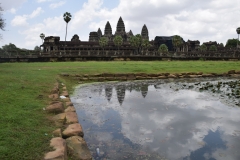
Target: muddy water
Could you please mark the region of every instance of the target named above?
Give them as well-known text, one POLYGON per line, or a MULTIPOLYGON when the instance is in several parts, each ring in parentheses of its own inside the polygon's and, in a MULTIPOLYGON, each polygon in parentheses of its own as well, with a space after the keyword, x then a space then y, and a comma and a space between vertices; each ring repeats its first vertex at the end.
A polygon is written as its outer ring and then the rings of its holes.
POLYGON ((78 117, 80 122, 83 127, 85 135, 84 137, 92 153, 93 159, 114 159, 118 160, 125 159, 147 159, 158 160, 156 159, 185 160, 191 159, 198 160, 240 160, 240 118, 239 97, 234 95, 238 94, 239 80, 219 79, 183 79, 180 81, 150 81, 111 83, 107 83, 86 85, 76 88, 74 95, 70 96, 77 110, 78 117))

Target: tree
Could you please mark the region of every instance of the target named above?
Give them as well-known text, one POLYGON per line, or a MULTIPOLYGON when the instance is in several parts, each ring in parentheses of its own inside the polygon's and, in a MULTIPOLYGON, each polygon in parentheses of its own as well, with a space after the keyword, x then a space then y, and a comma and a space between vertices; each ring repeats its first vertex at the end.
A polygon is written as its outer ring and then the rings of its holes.
MULTIPOLYGON (((0 5, 0 28, 3 32, 4 31, 5 25, 5 21, 2 16, 2 13, 1 13, 3 10, 0 5)), ((1 39, 1 35, 0 33, 0 37, 1 39)))
POLYGON ((39 46, 35 46, 34 49, 34 51, 41 51, 41 48, 39 46))
POLYGON ((183 43, 182 37, 178 35, 174 35, 176 36, 173 36, 172 41, 172 43, 174 47, 176 50, 177 52, 179 49, 179 48, 183 43))
POLYGON ((209 48, 209 51, 217 51, 217 47, 215 45, 211 45, 209 48))
POLYGON ((220 43, 219 45, 220 47, 224 47, 223 43, 220 43))
POLYGON ((135 35, 137 36, 131 36, 130 38, 130 42, 131 46, 135 47, 137 50, 138 55, 140 53, 142 48, 142 44, 143 40, 141 35, 139 34, 135 35))
POLYGON ((17 55, 20 50, 20 49, 15 46, 14 44, 10 43, 7 45, 2 46, 2 48, 3 52, 9 56, 10 57, 12 55, 17 55))
POLYGON ((236 31, 238 35, 237 47, 238 49, 238 45, 239 43, 238 44, 239 40, 239 36, 240 32, 240 28, 239 26, 236 30, 236 31))
POLYGON ((237 45, 240 41, 237 40, 239 39, 228 39, 228 40, 225 47, 231 47, 229 48, 233 47, 237 47, 237 45))
POLYGON ((3 56, 4 56, 4 52, 2 48, 0 48, 0 57, 3 56))
POLYGON ((130 44, 132 47, 137 48, 138 46, 137 40, 138 41, 136 36, 131 36, 129 40, 130 44))
POLYGON ((118 55, 119 53, 119 48, 123 43, 123 38, 121 36, 117 35, 118 36, 115 36, 113 40, 114 44, 118 47, 118 55))
POLYGON ((42 44, 45 37, 45 34, 41 33, 40 36, 41 40, 42 38, 42 44))
POLYGON ((168 52, 168 48, 166 44, 161 44, 159 47, 158 52, 163 53, 167 53, 168 52))
POLYGON ((207 51, 207 46, 204 44, 203 43, 200 47, 200 51, 207 51))
POLYGON ((99 41, 99 44, 102 48, 104 52, 104 48, 108 43, 108 39, 105 37, 101 37, 99 41))
POLYGON ((65 52, 66 39, 67 35, 67 27, 69 22, 70 22, 72 16, 69 12, 65 12, 67 13, 64 13, 63 17, 65 22, 66 22, 66 30, 65 39, 64 52, 65 52))
POLYGON ((145 39, 142 41, 142 47, 147 50, 151 45, 149 42, 149 40, 145 39))

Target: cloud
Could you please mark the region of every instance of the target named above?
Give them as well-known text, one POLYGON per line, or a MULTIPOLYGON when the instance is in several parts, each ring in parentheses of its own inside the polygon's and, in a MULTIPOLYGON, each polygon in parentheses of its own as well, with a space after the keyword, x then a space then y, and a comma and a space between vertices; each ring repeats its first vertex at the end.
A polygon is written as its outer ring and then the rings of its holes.
POLYGON ((27 26, 28 25, 27 20, 27 16, 15 16, 13 20, 11 21, 11 25, 14 26, 27 26))
POLYGON ((57 3, 53 3, 48 6, 52 9, 53 9, 57 8, 65 4, 67 2, 65 1, 61 1, 57 3))
MULTIPOLYGON (((208 93, 203 93, 187 90, 174 91, 174 89, 169 89, 169 86, 176 85, 175 82, 171 84, 160 82, 159 87, 162 89, 156 90, 152 85, 148 86, 148 96, 144 99, 139 97, 141 93, 133 89, 132 91, 126 91, 125 100, 122 106, 118 105, 117 91, 116 86, 120 86, 125 84, 129 85, 129 83, 122 83, 114 84, 111 100, 109 103, 105 97, 106 93, 99 94, 98 90, 104 88, 104 84, 92 86, 83 86, 77 89, 72 98, 75 107, 83 112, 78 116, 84 119, 83 115, 87 116, 87 127, 96 126, 103 128, 107 132, 112 132, 109 129, 109 123, 105 120, 110 117, 110 123, 114 124, 113 130, 124 135, 125 138, 131 141, 135 144, 140 144, 143 149, 146 147, 153 151, 156 147, 157 152, 166 154, 168 159, 187 159, 187 156, 204 148, 205 145, 210 148, 206 151, 210 157, 218 159, 239 159, 240 154, 235 152, 240 145, 237 139, 240 134, 238 124, 240 120, 238 108, 234 107, 230 109, 217 98, 208 93), (220 149, 221 142, 219 141, 218 146, 214 149, 216 145, 211 146, 212 143, 206 139, 210 132, 215 133, 215 139, 218 131, 222 133, 218 136, 228 147, 224 150, 220 149), (120 125, 117 124, 114 118, 112 120, 111 115, 119 120, 120 125), (88 99, 90 94, 93 99, 88 99), (222 155, 227 156, 232 158, 222 157, 222 155)), ((115 138, 108 136, 113 143, 115 138)), ((142 86, 144 82, 139 82, 138 85, 142 86)), ((96 134, 98 128, 92 127, 96 129, 93 134, 96 134)), ((97 144, 101 140, 92 142, 97 144)), ((106 86, 111 84, 105 84, 106 86)))
POLYGON ((83 25, 88 23, 94 21, 94 19, 103 14, 98 13, 103 3, 103 0, 89 0, 89 1, 83 4, 83 8, 79 11, 73 14, 73 17, 71 21, 72 21, 72 25, 70 26, 70 30, 73 30, 83 26, 83 25))
POLYGON ((38 3, 47 2, 54 1, 52 0, 37 0, 38 3))
POLYGON ((40 33, 44 33, 46 37, 47 36, 60 36, 59 34, 60 32, 63 36, 65 32, 65 23, 62 16, 57 17, 49 18, 44 19, 42 23, 40 23, 32 25, 28 25, 26 29, 19 33, 25 37, 24 44, 26 48, 34 49, 34 46, 38 46, 41 45, 42 42, 39 37, 40 33))
POLYGON ((16 13, 16 9, 15 8, 11 8, 9 11, 10 13, 15 14, 16 13))
POLYGON ((33 11, 30 15, 26 15, 18 16, 20 15, 15 16, 13 20, 11 21, 11 25, 14 26, 27 26, 28 24, 27 20, 30 19, 34 18, 40 14, 44 12, 41 7, 38 7, 37 9, 33 11))
MULTIPOLYGON (((89 32, 96 31, 99 27, 104 34, 104 28, 107 21, 109 21, 111 25, 113 33, 115 33, 117 22, 121 15, 123 19, 127 33, 131 29, 134 34, 141 33, 141 29, 145 23, 148 28, 150 40, 155 38, 155 36, 171 36, 177 34, 183 37, 184 41, 191 40, 200 40, 200 42, 215 41, 225 44, 228 39, 237 37, 236 28, 240 26, 240 19, 235 15, 240 15, 240 0, 234 0, 230 1, 222 0, 182 0, 181 3, 177 0, 167 0, 163 1, 155 0, 119 0, 118 6, 111 8, 107 8, 104 6, 107 0, 86 0, 81 7, 76 10, 71 11, 72 19, 69 24, 68 35, 78 34, 83 41, 87 41, 89 37, 89 32)), ((62 20, 62 16, 54 15, 44 19, 41 23, 47 26, 44 32, 47 32, 61 36, 65 25, 64 21, 62 20), (54 32, 51 27, 56 27, 54 32)), ((39 15, 39 10, 29 15, 16 15, 11 23, 14 26, 35 26, 28 21, 30 19, 30 15, 33 17, 39 15)), ((35 2, 41 3, 45 2, 49 3, 49 7, 52 9, 59 7, 63 5, 67 7, 72 3, 65 0, 58 1, 54 0, 36 0, 35 2)), ((8 5, 9 10, 12 8, 16 8, 27 0, 20 0, 16 2, 12 0, 3 2, 8 5)), ((51 15, 51 9, 47 15, 51 15)))
POLYGON ((44 26, 45 24, 46 29, 50 30, 53 29, 56 31, 60 31, 59 32, 63 30, 64 30, 65 26, 65 23, 62 17, 63 16, 58 16, 60 17, 47 18, 43 20, 44 26))
POLYGON ((38 7, 37 9, 32 12, 29 16, 29 18, 33 18, 44 12, 41 7, 38 7))
POLYGON ((200 2, 196 0, 184 0, 180 2, 175 0, 160 1, 154 0, 147 0, 135 1, 121 0, 118 6, 109 10, 101 6, 102 4, 100 0, 89 0, 81 10, 76 13, 76 18, 81 17, 77 20, 73 19, 72 26, 73 29, 87 23, 90 31, 90 29, 97 30, 100 26, 103 31, 107 21, 110 21, 114 33, 118 18, 122 16, 125 23, 126 31, 132 30, 134 34, 141 33, 142 25, 146 24, 148 28, 151 40, 156 36, 169 36, 177 34, 181 35, 185 40, 190 39, 194 40, 197 39, 203 42, 213 40, 225 43, 230 38, 236 37, 235 28, 240 25, 240 21, 236 21, 236 15, 240 15, 239 9, 240 9, 238 0, 228 1, 211 0, 211 1, 204 0, 200 2), (92 8, 88 15, 84 18, 83 14, 88 8, 92 8))
POLYGON ((6 0, 3 2, 1 2, 1 7, 2 5, 3 10, 7 11, 13 9, 11 8, 16 8, 20 7, 23 3, 27 1, 28 0, 16 0, 18 1, 14 0, 6 0))

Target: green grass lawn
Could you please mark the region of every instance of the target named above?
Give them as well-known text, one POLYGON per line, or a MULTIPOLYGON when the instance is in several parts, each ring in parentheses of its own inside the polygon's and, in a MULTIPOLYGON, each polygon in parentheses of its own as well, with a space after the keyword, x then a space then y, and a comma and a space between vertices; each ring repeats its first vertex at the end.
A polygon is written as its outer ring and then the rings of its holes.
POLYGON ((113 73, 135 73, 139 72, 148 73, 161 73, 165 72, 174 73, 187 72, 222 73, 233 69, 240 70, 240 61, 171 61, 131 62, 120 61, 122 62, 64 62, 42 63, 4 63, 0 64, 0 104, 1 108, 0 115, 0 160, 37 159, 42 159, 44 154, 49 150, 49 141, 51 138, 51 133, 55 128, 53 124, 51 124, 47 117, 49 116, 42 110, 50 101, 47 97, 56 81, 66 83, 69 90, 72 91, 74 83, 59 76, 60 73, 79 74, 113 73), (42 99, 39 95, 44 95, 42 99))

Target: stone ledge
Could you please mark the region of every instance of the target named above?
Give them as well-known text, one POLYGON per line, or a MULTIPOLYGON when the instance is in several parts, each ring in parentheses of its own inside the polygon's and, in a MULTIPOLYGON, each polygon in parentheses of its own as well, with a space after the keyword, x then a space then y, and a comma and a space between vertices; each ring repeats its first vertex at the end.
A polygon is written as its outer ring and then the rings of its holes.
POLYGON ((63 139, 59 137, 55 137, 57 138, 52 138, 50 142, 50 146, 54 148, 54 151, 50 152, 49 152, 46 154, 45 155, 44 160, 67 160, 67 152, 66 141, 63 139))
POLYGON ((76 112, 66 112, 66 124, 69 124, 78 123, 78 118, 76 112))
POLYGON ((203 72, 194 72, 176 73, 155 73, 157 74, 149 73, 150 74, 144 73, 115 73, 117 74, 106 73, 95 75, 88 75, 88 78, 79 79, 83 81, 89 81, 87 80, 93 81, 97 81, 101 82, 106 81, 112 81, 114 80, 119 81, 123 81, 130 80, 128 81, 135 80, 156 79, 178 78, 188 78, 207 77, 228 76, 232 75, 237 76, 234 74, 240 74, 240 70, 236 71, 235 70, 231 70, 229 71, 221 74, 215 73, 208 73, 203 74, 203 72))
POLYGON ((62 133, 63 138, 68 138, 74 136, 79 136, 83 137, 84 135, 82 128, 82 126, 78 123, 74 123, 76 124, 70 124, 62 133))
POLYGON ((62 114, 55 115, 53 118, 54 121, 56 126, 60 127, 64 125, 66 122, 66 113, 60 113, 62 114))
POLYGON ((55 114, 59 113, 63 113, 64 111, 64 107, 62 102, 57 102, 53 104, 52 104, 47 107, 46 106, 46 111, 49 113, 55 113, 55 114))
POLYGON ((78 160, 92 160, 91 154, 85 141, 82 137, 76 136, 72 136, 74 137, 71 137, 67 139, 66 139, 68 151, 69 152, 71 157, 78 160))
POLYGON ((66 109, 65 110, 64 112, 76 112, 76 110, 74 106, 70 106, 66 109))

